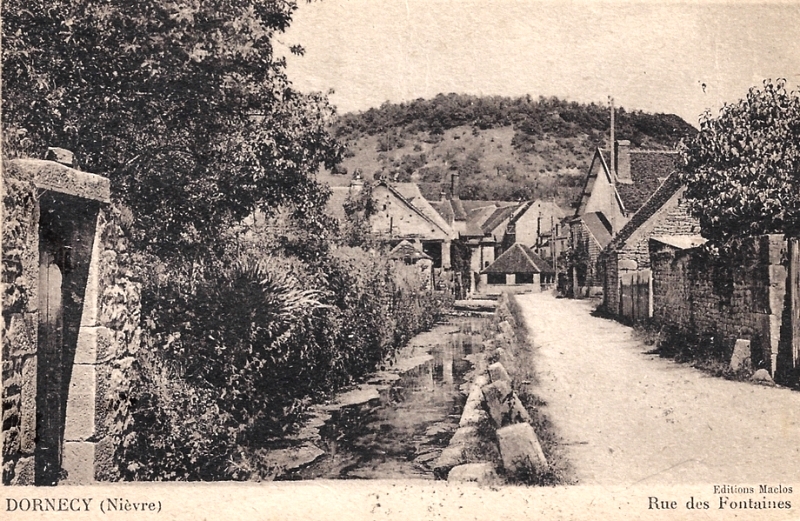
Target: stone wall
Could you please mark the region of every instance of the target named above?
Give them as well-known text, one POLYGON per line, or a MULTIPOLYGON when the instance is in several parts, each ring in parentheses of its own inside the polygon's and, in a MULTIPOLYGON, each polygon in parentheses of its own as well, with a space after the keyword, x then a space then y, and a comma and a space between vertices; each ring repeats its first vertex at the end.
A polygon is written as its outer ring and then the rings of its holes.
POLYGON ((3 217, 2 286, 3 290, 2 303, 2 400, 3 484, 28 484, 34 481, 34 455, 36 432, 36 409, 38 297, 38 207, 35 196, 35 187, 32 174, 28 172, 15 172, 7 170, 4 174, 3 217))
POLYGON ((711 339, 724 348, 723 358, 729 358, 736 338, 749 339, 753 350, 753 362, 764 367, 774 374, 778 350, 786 284, 786 241, 781 235, 767 235, 738 241, 732 247, 728 257, 709 257, 700 247, 681 250, 655 240, 650 241, 651 266, 653 273, 653 292, 654 320, 673 334, 679 334, 698 339, 711 339))
MULTIPOLYGON (((665 203, 662 198, 647 202, 640 211, 652 211, 652 215, 639 225, 635 215, 630 222, 637 227, 620 245, 616 239, 602 255, 604 275, 604 306, 610 313, 619 314, 620 307, 619 282, 622 273, 650 268, 649 238, 660 236, 694 235, 699 233, 699 220, 690 214, 688 206, 682 199, 685 188, 677 190, 665 203), (658 205, 661 203, 656 210, 649 208, 649 204, 658 205)), ((625 228, 619 233, 627 235, 625 228)))
POLYGON ((126 391, 126 374, 139 343, 141 285, 134 269, 127 242, 119 225, 120 212, 108 204, 108 180, 49 161, 17 160, 5 166, 2 268, 3 297, 2 392, 3 484, 43 484, 41 447, 37 447, 41 432, 42 411, 36 412, 43 395, 42 376, 51 373, 63 378, 64 419, 61 426, 60 469, 56 469, 59 483, 80 484, 117 478, 112 456, 125 413, 118 397, 126 391), (40 345, 40 249, 45 242, 40 229, 48 222, 63 222, 74 218, 75 223, 64 227, 64 242, 72 253, 68 270, 64 272, 62 291, 64 304, 63 341, 63 362, 60 367, 46 367, 40 345), (66 189, 52 183, 67 180, 66 189), (62 216, 54 208, 68 209, 62 216), (42 211, 55 213, 42 219, 42 211))

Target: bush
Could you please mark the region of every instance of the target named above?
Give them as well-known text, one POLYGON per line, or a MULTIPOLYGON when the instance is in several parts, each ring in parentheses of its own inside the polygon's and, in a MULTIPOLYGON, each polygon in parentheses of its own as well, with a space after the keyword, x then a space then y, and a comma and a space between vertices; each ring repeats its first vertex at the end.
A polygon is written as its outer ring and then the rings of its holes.
POLYGON ((117 458, 123 480, 179 480, 270 479, 273 469, 263 468, 254 454, 299 427, 305 407, 360 379, 383 364, 390 363, 397 350, 415 334, 433 325, 451 301, 429 289, 415 266, 396 265, 377 253, 354 247, 342 247, 323 258, 320 265, 314 267, 291 258, 267 257, 253 249, 206 269, 200 274, 177 270, 169 276, 153 277, 144 292, 145 344, 134 367, 134 383, 128 401, 129 414, 119 433, 117 458))

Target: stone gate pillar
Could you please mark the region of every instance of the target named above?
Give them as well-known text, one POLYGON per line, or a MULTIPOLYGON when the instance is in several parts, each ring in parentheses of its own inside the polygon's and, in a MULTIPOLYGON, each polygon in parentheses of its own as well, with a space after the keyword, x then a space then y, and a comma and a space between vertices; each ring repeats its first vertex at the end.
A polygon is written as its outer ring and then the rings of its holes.
POLYGON ((56 148, 56 161, 25 159, 9 161, 5 175, 3 234, 12 240, 3 242, 3 276, 4 296, 2 312, 3 324, 3 483, 50 485, 61 483, 85 483, 93 480, 95 461, 92 438, 94 434, 96 390, 97 336, 91 327, 97 315, 98 301, 97 278, 101 229, 98 225, 103 209, 110 201, 110 183, 108 179, 71 168, 71 153, 56 148))

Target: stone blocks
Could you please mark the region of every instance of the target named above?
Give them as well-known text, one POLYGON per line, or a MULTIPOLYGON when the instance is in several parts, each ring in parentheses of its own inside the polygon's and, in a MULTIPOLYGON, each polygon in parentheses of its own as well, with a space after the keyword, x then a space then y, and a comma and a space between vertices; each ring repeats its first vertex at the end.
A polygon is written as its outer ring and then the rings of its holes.
POLYGON ((494 466, 490 463, 470 463, 456 466, 449 471, 447 478, 447 482, 473 482, 482 485, 489 485, 498 483, 499 479, 494 466))
POLYGON ((503 381, 510 382, 510 378, 508 373, 502 363, 496 363, 489 365, 488 370, 491 382, 503 381))
POLYGON ((549 467, 532 426, 527 423, 518 423, 497 430, 497 438, 504 467, 507 471, 519 474, 531 473, 535 475, 541 474, 547 471, 549 467))

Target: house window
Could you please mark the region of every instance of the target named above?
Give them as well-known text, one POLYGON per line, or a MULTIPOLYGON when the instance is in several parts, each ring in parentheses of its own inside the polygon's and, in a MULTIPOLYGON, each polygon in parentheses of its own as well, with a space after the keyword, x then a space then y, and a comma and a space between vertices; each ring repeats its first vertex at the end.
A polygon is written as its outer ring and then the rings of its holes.
POLYGON ((515 280, 516 284, 533 284, 533 273, 515 273, 515 280))
POLYGON ((442 264, 442 242, 422 242, 422 251, 433 259, 433 268, 441 268, 442 264))
POLYGON ((504 285, 506 282, 506 275, 502 273, 487 273, 487 280, 488 284, 493 285, 504 285))

